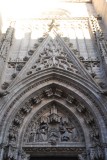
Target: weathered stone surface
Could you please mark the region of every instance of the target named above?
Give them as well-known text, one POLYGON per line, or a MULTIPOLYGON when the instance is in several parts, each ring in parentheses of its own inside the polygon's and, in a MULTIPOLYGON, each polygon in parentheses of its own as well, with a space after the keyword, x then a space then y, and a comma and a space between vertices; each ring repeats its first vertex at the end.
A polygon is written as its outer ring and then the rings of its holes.
MULTIPOLYGON (((59 9, 55 8, 51 10, 41 10, 37 17, 26 19, 16 19, 16 22, 11 22, 7 27, 7 31, 1 35, 0 42, 0 106, 0 160, 29 160, 31 156, 58 155, 76 156, 80 160, 107 160, 107 112, 107 74, 106 70, 107 44, 103 31, 103 29, 99 22, 102 22, 101 17, 97 16, 90 1, 84 0, 84 4, 82 0, 73 0, 71 1, 59 1, 60 7, 59 9), (77 13, 78 9, 80 12, 77 13)), ((24 9, 25 16, 27 16, 26 7, 24 9)), ((36 5, 39 9, 40 4, 36 5)))

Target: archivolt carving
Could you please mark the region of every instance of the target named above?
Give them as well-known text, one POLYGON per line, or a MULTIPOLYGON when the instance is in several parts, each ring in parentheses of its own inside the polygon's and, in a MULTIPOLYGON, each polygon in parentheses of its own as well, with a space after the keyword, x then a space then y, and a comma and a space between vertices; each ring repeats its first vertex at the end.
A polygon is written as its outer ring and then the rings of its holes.
MULTIPOLYGON (((70 94, 65 93, 65 91, 58 88, 50 87, 44 90, 38 95, 29 99, 22 108, 20 108, 19 112, 16 114, 11 126, 10 130, 9 131, 9 140, 10 142, 14 140, 15 142, 17 139, 18 131, 20 127, 23 122, 24 119, 34 107, 44 99, 49 98, 55 97, 60 99, 60 98, 67 102, 68 103, 70 107, 75 107, 75 111, 76 109, 78 113, 79 114, 84 118, 85 122, 89 128, 90 130, 90 138, 95 144, 97 143, 96 140, 100 142, 99 137, 99 132, 95 122, 94 118, 91 113, 87 110, 85 106, 78 101, 73 95, 69 93, 70 94)), ((38 120, 38 128, 40 128, 40 123, 38 120)), ((47 124, 48 122, 50 120, 47 120, 47 124)), ((46 117, 44 120, 46 121, 46 117)), ((57 122, 60 123, 62 122, 57 122)))
MULTIPOLYGON (((21 126, 25 117, 30 113, 33 108, 34 108, 45 99, 54 98, 65 101, 68 106, 70 107, 74 107, 75 111, 83 117, 85 122, 89 129, 90 137, 90 139, 92 146, 90 147, 93 148, 96 153, 97 157, 103 155, 102 146, 101 148, 99 132, 95 120, 90 111, 88 111, 84 104, 80 103, 75 96, 70 93, 66 93, 65 90, 60 88, 53 85, 48 87, 43 90, 36 95, 31 97, 20 109, 15 116, 10 127, 8 135, 8 144, 10 144, 5 147, 6 149, 7 147, 8 149, 8 153, 9 155, 11 150, 12 151, 14 157, 17 152, 16 144, 18 137, 18 133, 21 126), (8 148, 9 147, 9 145, 13 147, 13 148, 8 148), (14 153, 12 150, 15 150, 14 153)), ((68 118, 65 114, 59 111, 57 107, 52 105, 52 106, 48 107, 48 112, 44 112, 37 113, 36 119, 34 121, 34 118, 30 124, 30 125, 26 131, 27 134, 24 137, 24 142, 25 144, 32 143, 48 143, 52 145, 56 145, 58 143, 74 143, 82 142, 84 137, 79 134, 78 126, 77 128, 73 122, 72 124, 73 121, 68 118)), ((90 150, 90 156, 92 156, 91 153, 91 149, 90 150)))
MULTIPOLYGON (((52 77, 54 76, 50 77, 46 79, 42 80, 31 85, 22 91, 12 102, 6 110, 6 111, 2 119, 1 124, 3 124, 6 118, 8 113, 14 105, 24 94, 28 92, 33 88, 34 88, 39 85, 46 82, 53 80, 59 81, 57 82, 60 83, 64 83, 70 86, 74 86, 75 88, 79 90, 83 93, 84 93, 84 95, 88 97, 98 109, 102 115, 104 117, 105 117, 104 114, 104 113, 100 107, 99 106, 96 100, 92 98, 91 94, 89 94, 91 95, 87 94, 87 90, 85 88, 85 90, 79 85, 78 85, 74 82, 70 81, 70 82, 64 79, 64 80, 61 79, 56 76, 57 77, 52 77)), ((1 125, 0 127, 2 127, 1 125)))

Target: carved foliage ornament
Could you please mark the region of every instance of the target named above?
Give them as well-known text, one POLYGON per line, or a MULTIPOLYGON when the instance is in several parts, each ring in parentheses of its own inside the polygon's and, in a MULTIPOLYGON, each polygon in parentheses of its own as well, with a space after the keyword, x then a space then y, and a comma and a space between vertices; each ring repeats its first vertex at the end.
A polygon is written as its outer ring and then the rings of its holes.
POLYGON ((67 56, 66 51, 64 51, 64 48, 59 44, 57 40, 54 39, 53 41, 52 38, 44 48, 42 52, 38 54, 40 55, 39 56, 38 58, 35 62, 35 66, 34 64, 31 69, 27 74, 31 73, 29 74, 31 74, 35 71, 39 71, 47 68, 56 67, 61 68, 65 70, 71 71, 75 73, 78 73, 78 71, 71 61, 69 60, 67 56))

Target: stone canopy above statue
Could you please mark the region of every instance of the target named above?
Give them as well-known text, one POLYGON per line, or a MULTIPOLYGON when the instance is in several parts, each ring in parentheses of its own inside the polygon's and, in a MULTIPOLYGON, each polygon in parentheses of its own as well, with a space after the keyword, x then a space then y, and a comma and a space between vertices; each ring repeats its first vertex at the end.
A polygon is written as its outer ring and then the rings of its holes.
POLYGON ((32 121, 30 122, 28 127, 26 131, 26 135, 24 137, 24 142, 25 144, 34 143, 32 144, 41 143, 48 143, 52 145, 56 145, 58 143, 66 142, 64 143, 73 142, 83 142, 83 135, 81 130, 78 126, 77 122, 74 121, 73 117, 69 116, 68 113, 66 114, 63 113, 59 107, 60 106, 56 106, 56 104, 52 104, 51 106, 47 107, 45 113, 38 117, 35 115, 32 121))

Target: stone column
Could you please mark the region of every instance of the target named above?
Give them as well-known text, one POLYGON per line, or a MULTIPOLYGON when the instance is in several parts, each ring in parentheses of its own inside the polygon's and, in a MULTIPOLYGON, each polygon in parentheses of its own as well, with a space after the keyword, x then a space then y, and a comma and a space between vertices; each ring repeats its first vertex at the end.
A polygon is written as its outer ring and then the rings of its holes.
POLYGON ((3 158, 4 150, 4 144, 1 144, 0 147, 0 160, 4 159, 3 158))

